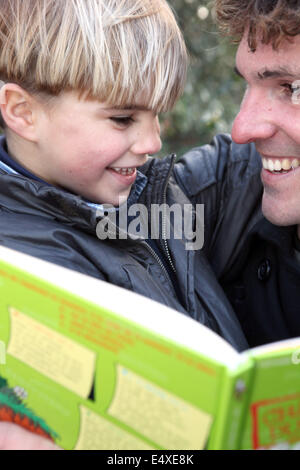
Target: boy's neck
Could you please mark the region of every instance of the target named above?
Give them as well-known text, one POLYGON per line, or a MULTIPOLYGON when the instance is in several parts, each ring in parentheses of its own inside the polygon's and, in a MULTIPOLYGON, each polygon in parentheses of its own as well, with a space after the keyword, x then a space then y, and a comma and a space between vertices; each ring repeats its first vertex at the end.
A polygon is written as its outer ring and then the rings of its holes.
POLYGON ((15 133, 8 130, 5 133, 7 147, 7 151, 9 155, 14 161, 39 178, 43 180, 42 172, 39 167, 41 162, 38 156, 38 151, 37 144, 24 139, 19 136, 15 133))

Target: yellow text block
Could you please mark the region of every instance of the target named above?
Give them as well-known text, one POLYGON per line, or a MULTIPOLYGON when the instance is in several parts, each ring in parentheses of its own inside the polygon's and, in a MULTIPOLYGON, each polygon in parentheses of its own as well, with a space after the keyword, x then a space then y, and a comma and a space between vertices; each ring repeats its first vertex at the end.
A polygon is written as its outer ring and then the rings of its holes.
POLYGON ((25 363, 39 372, 82 397, 87 398, 90 393, 93 381, 96 357, 95 353, 72 340, 42 324, 13 308, 10 308, 11 330, 7 353, 25 363))
POLYGON ((126 424, 139 433, 165 449, 175 450, 180 449, 200 449, 204 448, 212 422, 212 416, 202 411, 178 397, 138 375, 126 368, 119 365, 117 367, 117 382, 114 397, 109 409, 109 414, 126 424))

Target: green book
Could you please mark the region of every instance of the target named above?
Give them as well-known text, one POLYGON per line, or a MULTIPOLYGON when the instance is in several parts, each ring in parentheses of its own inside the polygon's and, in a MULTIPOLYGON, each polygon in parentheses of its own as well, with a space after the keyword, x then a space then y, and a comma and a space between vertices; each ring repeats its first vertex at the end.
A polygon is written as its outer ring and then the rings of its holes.
POLYGON ((0 420, 10 421, 46 437, 65 449, 142 450, 161 449, 245 449, 300 448, 300 338, 274 343, 239 354, 224 340, 205 327, 177 312, 141 296, 115 286, 17 252, 0 247, 0 420))

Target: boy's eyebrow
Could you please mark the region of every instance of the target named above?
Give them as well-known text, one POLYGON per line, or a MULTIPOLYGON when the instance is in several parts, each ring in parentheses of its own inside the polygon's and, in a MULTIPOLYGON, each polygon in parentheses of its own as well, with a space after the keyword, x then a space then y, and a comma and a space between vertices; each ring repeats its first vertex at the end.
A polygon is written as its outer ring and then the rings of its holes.
POLYGON ((139 111, 150 111, 150 110, 147 106, 141 105, 126 105, 122 106, 115 106, 111 108, 105 108, 105 111, 111 112, 116 111, 130 111, 134 110, 139 111))

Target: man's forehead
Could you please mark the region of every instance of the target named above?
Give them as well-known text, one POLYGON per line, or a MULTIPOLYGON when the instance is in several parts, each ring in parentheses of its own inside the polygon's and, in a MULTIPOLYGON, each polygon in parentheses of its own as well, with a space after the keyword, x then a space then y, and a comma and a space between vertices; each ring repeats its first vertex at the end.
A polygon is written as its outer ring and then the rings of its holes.
POLYGON ((254 52, 250 50, 245 35, 244 37, 239 45, 236 56, 236 65, 235 69, 238 75, 244 76, 250 74, 252 79, 259 80, 265 80, 278 78, 295 79, 300 79, 300 34, 291 42, 286 41, 275 51, 271 44, 263 44, 260 42, 257 43, 257 48, 254 52))

